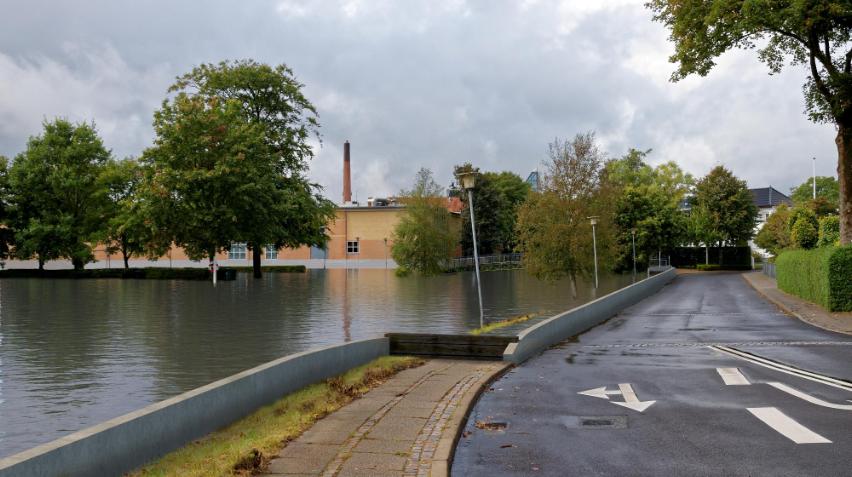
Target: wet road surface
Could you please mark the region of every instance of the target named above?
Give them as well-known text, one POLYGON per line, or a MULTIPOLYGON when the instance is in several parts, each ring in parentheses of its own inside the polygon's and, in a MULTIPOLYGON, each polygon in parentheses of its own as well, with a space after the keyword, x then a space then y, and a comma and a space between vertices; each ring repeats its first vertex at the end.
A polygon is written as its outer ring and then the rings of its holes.
POLYGON ((789 317, 765 302, 738 274, 682 275, 658 293, 594 329, 532 358, 494 383, 475 406, 455 453, 453 475, 690 475, 770 475, 775 476, 852 475, 852 387, 852 336, 827 332, 789 317))

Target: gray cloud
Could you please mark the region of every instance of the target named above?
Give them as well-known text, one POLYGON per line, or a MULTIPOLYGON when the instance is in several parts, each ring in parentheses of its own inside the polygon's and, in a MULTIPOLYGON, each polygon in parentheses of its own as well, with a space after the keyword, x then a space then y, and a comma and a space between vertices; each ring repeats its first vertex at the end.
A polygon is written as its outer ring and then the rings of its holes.
POLYGON ((312 165, 312 178, 325 186, 329 197, 339 200, 342 141, 352 140, 354 187, 360 198, 393 193, 408 185, 419 166, 431 167, 441 181, 449 184, 453 164, 470 161, 487 170, 512 170, 524 176, 544 159, 548 140, 594 129, 609 154, 620 155, 629 147, 652 148, 651 162, 675 160, 693 174, 702 175, 715 164, 724 164, 755 187, 772 184, 784 191, 810 174, 810 156, 819 157, 819 175, 833 174, 836 166, 832 126, 810 124, 804 116, 800 87, 806 72, 794 69, 771 78, 752 52, 726 54, 712 75, 672 84, 666 81, 672 69, 665 31, 636 0, 584 1, 464 1, 394 2, 390 1, 118 2, 111 1, 63 2, 7 0, 0 23, 0 153, 11 156, 23 150, 28 136, 39 132, 41 120, 57 116, 96 121, 107 143, 117 156, 138 155, 152 140, 151 116, 174 77, 202 62, 251 57, 269 63, 285 62, 295 70, 321 115, 323 142, 312 165))

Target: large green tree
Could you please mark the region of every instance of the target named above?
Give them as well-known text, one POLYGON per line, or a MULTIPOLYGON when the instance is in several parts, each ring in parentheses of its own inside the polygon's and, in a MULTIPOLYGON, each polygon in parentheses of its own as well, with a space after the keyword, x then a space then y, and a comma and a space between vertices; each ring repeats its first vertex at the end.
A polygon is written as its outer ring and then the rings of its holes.
POLYGON ((651 252, 669 250, 683 242, 686 231, 686 217, 679 209, 680 203, 692 184, 691 176, 683 172, 675 163, 669 162, 653 168, 644 161, 645 157, 651 152, 632 149, 623 157, 608 161, 605 168, 605 180, 613 185, 617 192, 615 222, 617 226, 618 258, 615 268, 624 270, 632 268, 633 245, 635 240, 637 260, 638 264, 647 264, 651 252))
POLYGON ((569 278, 576 295, 576 278, 581 275, 588 275, 594 268, 592 230, 589 217, 597 215, 597 249, 600 269, 610 268, 612 264, 613 245, 610 239, 613 235, 614 196, 607 183, 602 180, 604 156, 597 145, 593 133, 577 134, 572 140, 556 140, 549 145, 549 160, 545 163, 547 170, 541 181, 542 192, 530 194, 519 210, 517 224, 519 250, 524 253, 524 261, 527 271, 536 277, 547 279, 569 278))
MULTIPOLYGON (((719 247, 726 245, 732 246, 744 244, 752 237, 757 214, 757 209, 745 182, 737 178, 728 170, 722 166, 717 166, 695 184, 695 194, 692 199, 693 213, 697 216, 696 226, 701 228, 695 233, 706 246, 715 241, 719 247)), ((720 247, 720 264, 722 259, 720 247)))
MULTIPOLYGON (((119 161, 108 161, 101 176, 101 180, 107 192, 108 206, 101 242, 105 244, 109 253, 121 252, 125 269, 129 267, 129 258, 141 255, 151 248, 154 240, 153 230, 144 214, 140 198, 139 190, 143 177, 144 171, 137 160, 130 158, 119 161)), ((151 255, 157 256, 161 254, 164 247, 158 247, 151 255)), ((167 239, 164 245, 169 244, 167 239)))
POLYGON ((400 198, 405 206, 405 211, 395 229, 391 253, 400 268, 400 272, 416 271, 428 275, 439 274, 457 246, 457 230, 453 227, 442 188, 436 183, 429 169, 421 168, 416 175, 414 184, 411 190, 400 192, 400 198))
POLYGON ((499 218, 501 237, 500 250, 504 252, 512 252, 517 246, 516 226, 518 210, 521 204, 526 200, 531 188, 530 184, 515 173, 508 171, 497 172, 488 172, 484 174, 492 183, 502 198, 503 207, 499 212, 499 218))
POLYGON ((813 179, 808 179, 798 186, 791 189, 791 197, 795 206, 800 207, 807 207, 811 209, 820 217, 828 215, 836 215, 839 210, 839 186, 838 182, 834 177, 828 176, 816 176, 816 199, 813 195, 814 185, 813 179))
MULTIPOLYGON (((200 65, 179 78, 169 90, 181 97, 196 98, 209 105, 213 101, 221 108, 233 109, 239 118, 239 127, 251 128, 242 164, 231 172, 242 179, 237 189, 243 195, 246 206, 236 217, 231 241, 244 241, 252 252, 254 276, 261 277, 261 252, 266 247, 313 245, 324 246, 327 240, 323 227, 334 215, 334 204, 322 197, 320 187, 306 179, 305 175, 314 153, 309 141, 313 137, 319 138, 316 109, 303 93, 303 86, 286 65, 270 66, 249 59, 200 65), (265 178, 252 181, 253 173, 267 174, 265 178)), ((204 136, 210 131, 198 131, 204 136)))
POLYGON ((838 168, 840 205, 841 244, 852 243, 852 5, 845 0, 649 0, 647 6, 654 11, 655 19, 665 24, 670 30, 670 39, 675 43, 675 51, 670 60, 678 66, 671 78, 676 81, 691 74, 708 75, 720 55, 734 48, 759 49, 758 56, 775 74, 787 63, 806 66, 809 76, 804 86, 807 113, 813 121, 834 123, 837 129, 838 168))
POLYGON ((91 245, 98 237, 106 211, 106 192, 100 180, 101 173, 110 159, 110 153, 104 146, 93 125, 83 123, 73 124, 63 119, 45 122, 43 134, 29 138, 26 151, 17 156, 9 172, 10 200, 10 224, 15 233, 15 255, 21 259, 37 258, 41 270, 46 261, 61 258, 70 259, 75 269, 82 269, 84 265, 94 259, 91 245))

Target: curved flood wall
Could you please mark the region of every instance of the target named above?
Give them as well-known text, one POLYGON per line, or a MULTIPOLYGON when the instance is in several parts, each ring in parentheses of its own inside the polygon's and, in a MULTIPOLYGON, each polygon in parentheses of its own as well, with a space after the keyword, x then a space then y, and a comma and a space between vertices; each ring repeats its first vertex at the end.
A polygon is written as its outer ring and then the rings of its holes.
POLYGON ((280 358, 196 389, 69 435, 51 442, 0 460, 0 477, 121 475, 187 443, 231 423, 280 398, 287 394, 327 378, 335 376, 389 353, 389 339, 376 338, 316 349, 280 358))
POLYGON ((603 322, 628 307, 654 294, 675 277, 676 273, 675 269, 671 268, 666 271, 609 294, 598 299, 550 318, 526 329, 518 334, 519 342, 509 344, 503 354, 503 360, 518 364, 552 345, 579 334, 603 322))

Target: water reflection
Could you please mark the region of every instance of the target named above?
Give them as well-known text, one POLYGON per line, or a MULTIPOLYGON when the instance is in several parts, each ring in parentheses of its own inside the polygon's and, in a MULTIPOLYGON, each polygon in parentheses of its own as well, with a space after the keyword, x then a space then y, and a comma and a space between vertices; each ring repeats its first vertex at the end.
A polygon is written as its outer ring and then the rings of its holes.
MULTIPOLYGON (((239 273, 237 281, 221 282, 215 289, 207 282, 140 280, 65 280, 3 279, 0 286, 0 456, 11 454, 270 360, 313 347, 364 338, 389 331, 462 333, 479 325, 474 274, 463 273, 433 277, 395 277, 390 270, 317 270, 304 274, 269 274, 260 281, 239 273)), ((519 271, 482 273, 486 319, 502 319, 526 313, 553 314, 594 298, 593 289, 584 282, 579 283, 577 300, 572 299, 568 283, 542 283, 519 271)), ((601 293, 612 291, 631 281, 629 277, 616 276, 601 279, 601 293)))

